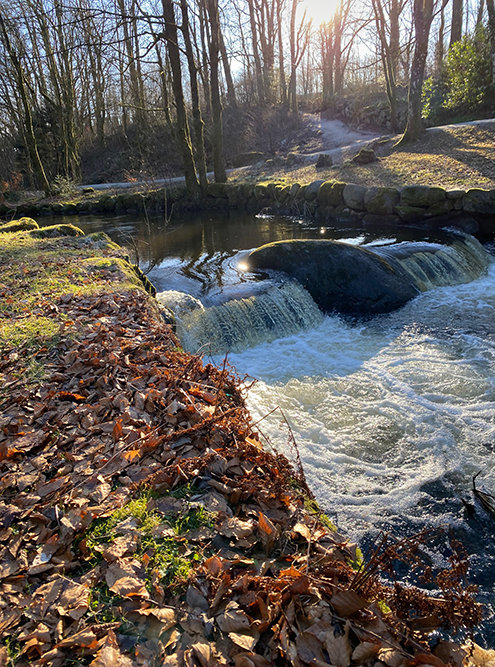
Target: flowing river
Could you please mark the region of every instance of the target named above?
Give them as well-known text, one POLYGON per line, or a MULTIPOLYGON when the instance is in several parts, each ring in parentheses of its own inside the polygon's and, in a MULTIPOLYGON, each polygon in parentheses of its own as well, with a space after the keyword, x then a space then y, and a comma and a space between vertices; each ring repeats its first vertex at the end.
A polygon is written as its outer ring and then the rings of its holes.
MULTIPOLYGON (((402 537, 439 524, 449 526, 471 555, 471 581, 480 587, 479 599, 485 604, 485 620, 475 639, 487 646, 495 646, 494 586, 495 582, 495 519, 478 506, 474 517, 468 517, 462 499, 472 503, 472 476, 480 471, 479 485, 495 493, 495 263, 489 258, 487 268, 478 279, 464 284, 438 287, 422 293, 397 311, 363 320, 352 320, 336 315, 325 316, 302 299, 308 311, 300 323, 290 314, 288 329, 272 330, 260 337, 256 331, 247 337, 247 347, 233 345, 227 359, 237 370, 258 380, 248 393, 248 406, 259 429, 277 449, 292 456, 282 410, 295 436, 309 485, 323 508, 344 533, 366 546, 381 529, 402 537)), ((274 240, 290 238, 337 238, 374 248, 425 237, 425 231, 403 230, 400 239, 396 232, 330 229, 299 221, 252 218, 214 220, 206 218, 174 223, 151 239, 149 226, 138 227, 128 219, 94 220, 87 218, 72 221, 89 231, 104 230, 121 243, 126 229, 152 243, 154 255, 146 259, 155 265, 149 276, 159 291, 171 289, 190 293, 208 306, 220 307, 227 299, 266 297, 263 281, 240 270, 246 250, 274 240)), ((289 291, 280 309, 286 310, 302 297, 289 291)), ((212 359, 220 365, 227 350, 217 350, 212 359)), ((188 348, 202 345, 193 337, 186 340, 188 348)), ((273 302, 265 307, 273 313, 273 302)))

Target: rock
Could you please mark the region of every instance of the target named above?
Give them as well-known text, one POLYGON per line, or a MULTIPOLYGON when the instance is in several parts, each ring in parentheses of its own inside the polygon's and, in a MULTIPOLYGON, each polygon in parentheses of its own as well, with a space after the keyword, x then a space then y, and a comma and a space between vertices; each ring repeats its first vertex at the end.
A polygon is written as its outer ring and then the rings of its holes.
POLYGON ((291 198, 296 198, 301 186, 299 183, 294 183, 291 187, 289 193, 291 198))
POLYGON ((22 218, 11 221, 0 226, 0 233, 15 232, 22 231, 26 231, 39 229, 38 223, 33 219, 29 217, 22 217, 22 218))
POLYGON ((495 213, 495 190, 470 189, 465 194, 462 200, 464 211, 470 213, 490 214, 491 215, 495 213))
POLYGON ((351 183, 346 185, 343 191, 343 196, 344 204, 350 208, 359 211, 366 211, 364 200, 366 191, 365 187, 351 183))
POLYGON ((324 182, 323 180, 317 180, 306 186, 304 195, 306 201, 311 202, 316 200, 318 192, 320 187, 324 182))
POLYGON ((84 232, 79 228, 71 224, 60 224, 56 225, 35 229, 30 232, 30 235, 35 238, 54 238, 62 236, 84 236, 84 232))
POLYGON ((197 299, 186 293, 172 290, 156 293, 156 299, 159 305, 171 310, 178 318, 188 313, 198 310, 204 310, 203 304, 197 299))
POLYGON ((416 295, 419 290, 397 265, 392 266, 388 261, 362 248, 328 240, 296 240, 276 242, 263 246, 250 253, 247 261, 252 269, 270 269, 284 272, 302 284, 323 311, 360 314, 388 312, 400 307, 416 295))
POLYGON ((423 207, 429 207, 446 199, 446 191, 442 188, 416 185, 418 186, 406 186, 402 188, 400 195, 400 206, 423 207))
POLYGON ((316 169, 328 168, 332 166, 333 166, 333 160, 331 155, 327 154, 321 153, 318 157, 316 164, 316 169))
POLYGON ((343 191, 347 184, 334 181, 326 181, 321 184, 317 194, 317 199, 318 204, 333 206, 338 206, 343 204, 343 191))
POLYGON ((365 207, 369 214, 382 215, 391 215, 395 212, 395 208, 399 203, 400 195, 398 189, 391 187, 371 187, 366 191, 364 199, 365 207))
POLYGON ((331 215, 332 220, 342 225, 349 226, 353 226, 358 225, 361 223, 364 213, 353 210, 343 205, 334 208, 334 209, 331 215))
POLYGON ((363 147, 356 156, 352 157, 352 162, 359 165, 363 165, 372 163, 378 161, 378 157, 376 155, 374 150, 370 148, 363 147))
POLYGON ((436 217, 444 215, 450 212, 453 208, 453 201, 446 199, 430 206, 425 213, 426 217, 436 217))
POLYGON ((96 192, 94 191, 96 190, 92 187, 88 186, 89 187, 83 187, 82 191, 84 194, 88 194, 96 192))
POLYGON ((405 223, 413 223, 424 219, 425 215, 425 209, 423 208, 411 206, 399 205, 401 206, 396 206, 395 211, 405 223))
POLYGON ((446 195, 447 199, 460 199, 464 196, 465 192, 464 190, 456 189, 452 190, 448 190, 446 191, 446 195))

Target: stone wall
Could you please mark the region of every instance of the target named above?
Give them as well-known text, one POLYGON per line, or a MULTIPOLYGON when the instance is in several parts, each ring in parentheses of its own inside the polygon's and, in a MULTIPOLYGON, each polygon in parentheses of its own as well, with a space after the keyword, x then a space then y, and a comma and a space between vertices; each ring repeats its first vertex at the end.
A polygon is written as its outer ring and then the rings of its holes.
POLYGON ((147 193, 105 194, 99 198, 83 200, 77 203, 25 204, 14 209, 0 206, 0 215, 21 216, 105 214, 138 214, 161 215, 172 210, 177 214, 189 210, 207 210, 236 209, 255 214, 261 213, 304 216, 326 223, 349 226, 389 225, 395 227, 403 225, 425 226, 435 228, 452 224, 471 234, 495 232, 495 190, 471 189, 467 191, 412 185, 400 188, 388 187, 366 187, 350 183, 317 180, 307 185, 271 183, 245 184, 209 184, 207 197, 197 202, 192 201, 184 187, 167 193, 162 189, 147 193))

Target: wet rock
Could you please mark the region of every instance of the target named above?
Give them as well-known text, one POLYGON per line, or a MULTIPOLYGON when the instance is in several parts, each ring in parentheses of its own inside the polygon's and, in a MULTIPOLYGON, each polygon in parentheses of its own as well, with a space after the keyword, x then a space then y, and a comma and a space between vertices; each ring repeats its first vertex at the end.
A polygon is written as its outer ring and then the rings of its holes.
POLYGON ((317 180, 306 186, 304 195, 306 201, 311 202, 316 200, 318 192, 320 187, 324 182, 323 180, 317 180))
POLYGON ((402 271, 382 258, 362 248, 328 240, 296 240, 271 243, 255 250, 249 255, 248 262, 253 269, 270 269, 284 272, 302 284, 322 310, 329 312, 355 313, 359 314, 388 312, 403 305, 418 293, 418 289, 402 271))

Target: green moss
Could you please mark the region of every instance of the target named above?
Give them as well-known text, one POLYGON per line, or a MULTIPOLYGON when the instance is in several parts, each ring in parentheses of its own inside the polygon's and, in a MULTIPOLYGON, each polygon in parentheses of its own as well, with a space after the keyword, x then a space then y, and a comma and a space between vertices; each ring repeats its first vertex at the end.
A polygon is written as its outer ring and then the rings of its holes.
POLYGON ((22 217, 22 218, 14 220, 0 226, 0 233, 10 233, 22 231, 26 231, 39 229, 39 226, 37 222, 31 218, 27 217, 22 217))
POLYGON ((179 583, 186 580, 195 562, 202 560, 202 553, 186 550, 187 556, 184 555, 184 547, 187 543, 183 536, 189 532, 202 526, 212 526, 212 517, 203 507, 191 508, 185 513, 165 517, 154 509, 148 509, 153 495, 148 489, 140 496, 118 509, 107 518, 94 520, 84 534, 85 550, 89 551, 88 559, 90 566, 95 566, 101 559, 102 546, 110 544, 117 538, 117 525, 128 519, 136 519, 136 532, 139 536, 139 545, 135 556, 145 564, 147 573, 158 571, 160 577, 167 585, 179 583), (160 531, 154 530, 166 522, 174 532, 175 536, 160 537, 160 531))
POLYGON ((84 236, 84 232, 79 228, 70 224, 58 224, 33 230, 29 233, 33 238, 37 238, 41 239, 46 238, 54 238, 62 236, 84 236))

